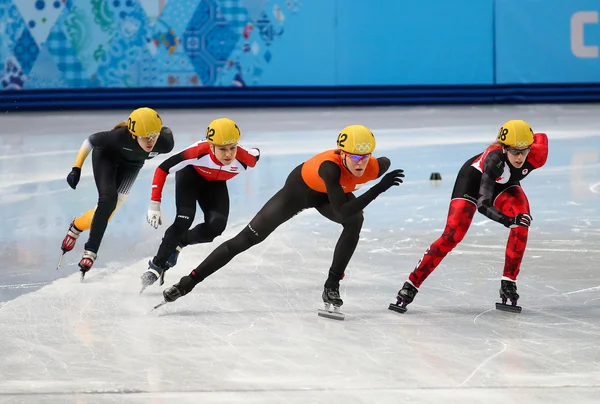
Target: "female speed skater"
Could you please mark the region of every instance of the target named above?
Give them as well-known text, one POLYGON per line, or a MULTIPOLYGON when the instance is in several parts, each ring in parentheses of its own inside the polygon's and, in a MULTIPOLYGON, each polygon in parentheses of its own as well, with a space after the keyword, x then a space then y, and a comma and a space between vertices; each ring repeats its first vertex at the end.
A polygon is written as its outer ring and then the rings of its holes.
POLYGON ((501 304, 497 304, 497 309, 520 312, 516 282, 527 243, 529 227, 532 219, 528 200, 519 183, 533 171, 543 166, 546 162, 548 154, 548 139, 545 133, 534 133, 529 124, 521 120, 512 120, 505 123, 499 130, 496 141, 483 152, 467 160, 459 171, 452 194, 446 225, 442 235, 430 246, 398 293, 397 303, 391 303, 388 309, 404 313, 407 305, 412 302, 426 278, 430 275, 448 253, 460 243, 466 233, 477 210, 492 220, 501 224, 510 229, 506 248, 504 269, 500 289, 501 304), (506 305, 507 299, 511 301, 512 306, 506 305))
POLYGON ((320 153, 296 167, 289 175, 282 189, 275 194, 239 234, 217 247, 199 266, 173 286, 163 292, 164 302, 155 307, 171 302, 189 293, 200 282, 224 266, 237 255, 266 239, 277 227, 305 209, 316 208, 325 218, 342 225, 343 229, 335 248, 332 261, 322 295, 326 310, 318 313, 323 316, 342 320, 344 315, 338 311, 343 302, 339 294, 339 284, 358 243, 363 221, 363 210, 379 195, 402 182, 403 170, 397 169, 383 175, 390 168, 390 160, 385 157, 375 158, 372 154, 376 145, 375 138, 369 129, 361 125, 352 125, 343 129, 338 135, 337 148, 320 153), (364 184, 382 176, 381 180, 360 196, 356 198, 353 192, 364 184))
POLYGON ((176 217, 174 222, 166 231, 156 254, 148 263, 148 270, 141 275, 142 291, 160 278, 159 284, 163 285, 165 272, 176 264, 181 249, 188 245, 211 242, 225 230, 229 214, 229 194, 226 182, 239 174, 255 167, 261 155, 258 148, 247 149, 238 143, 241 136, 240 129, 233 120, 226 118, 217 118, 207 126, 205 139, 168 158, 156 168, 152 184, 151 199, 147 217, 148 222, 156 229, 162 222, 160 209, 163 188, 168 174, 175 172, 175 189, 176 217), (190 230, 196 214, 196 203, 204 213, 204 221, 190 230))
POLYGON ((162 126, 162 120, 157 112, 150 108, 139 108, 132 112, 127 121, 117 124, 112 130, 100 132, 91 135, 83 142, 71 171, 67 177, 67 182, 71 188, 75 189, 80 179, 82 165, 91 151, 94 178, 98 192, 97 206, 75 219, 71 224, 61 246, 62 253, 58 266, 60 267, 64 254, 74 248, 77 239, 84 230, 90 230, 89 238, 85 245, 83 255, 79 263, 82 280, 95 262, 100 245, 109 221, 116 210, 125 200, 146 160, 161 154, 171 152, 174 146, 173 133, 168 127, 162 126))

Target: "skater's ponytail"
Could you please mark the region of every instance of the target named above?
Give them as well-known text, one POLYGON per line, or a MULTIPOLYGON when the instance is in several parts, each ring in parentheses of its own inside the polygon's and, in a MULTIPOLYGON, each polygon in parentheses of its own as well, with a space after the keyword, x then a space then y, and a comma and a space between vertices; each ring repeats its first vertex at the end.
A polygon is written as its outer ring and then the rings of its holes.
POLYGON ((119 123, 113 128, 114 129, 112 130, 117 129, 121 127, 127 127, 128 125, 129 124, 125 121, 123 121, 119 123))
POLYGON ((492 143, 486 148, 489 149, 501 149, 503 145, 499 142, 497 141, 492 143))

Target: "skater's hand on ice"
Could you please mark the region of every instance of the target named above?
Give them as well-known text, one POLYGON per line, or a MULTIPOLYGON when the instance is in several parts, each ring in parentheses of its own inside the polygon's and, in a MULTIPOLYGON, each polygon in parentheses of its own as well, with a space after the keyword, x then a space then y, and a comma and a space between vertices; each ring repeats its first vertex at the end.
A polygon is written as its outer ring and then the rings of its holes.
POLYGON ((527 213, 521 213, 516 216, 511 218, 509 218, 508 224, 504 224, 509 228, 515 228, 520 226, 523 227, 529 227, 531 223, 532 219, 532 217, 527 213))
POLYGON ((150 204, 147 214, 147 219, 148 223, 156 229, 162 224, 160 206, 160 202, 156 201, 151 201, 150 204))
POLYGON ((71 171, 68 175, 66 179, 67 182, 72 189, 76 189, 76 187, 80 179, 81 172, 81 168, 77 167, 73 167, 71 171))
POLYGON ((393 186, 397 186, 403 182, 402 178, 405 176, 402 169, 395 169, 384 175, 378 184, 376 185, 379 189, 380 193, 382 193, 386 191, 393 186))

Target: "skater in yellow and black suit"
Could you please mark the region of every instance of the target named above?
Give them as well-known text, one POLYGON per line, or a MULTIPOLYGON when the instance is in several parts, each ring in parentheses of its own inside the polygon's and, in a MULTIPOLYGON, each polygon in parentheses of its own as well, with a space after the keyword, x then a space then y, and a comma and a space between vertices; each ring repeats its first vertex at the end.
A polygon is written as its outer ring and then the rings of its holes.
POLYGON ((339 294, 339 284, 357 245, 363 222, 363 209, 379 195, 395 185, 400 185, 404 176, 402 169, 394 170, 387 174, 375 185, 359 197, 355 197, 353 192, 366 183, 383 175, 390 168, 390 160, 385 157, 376 158, 372 156, 376 144, 374 136, 369 129, 361 125, 354 125, 344 128, 338 137, 337 148, 318 154, 295 168, 289 175, 282 189, 277 192, 239 234, 217 247, 199 266, 173 286, 163 291, 165 302, 171 302, 188 293, 201 281, 224 266, 237 255, 262 241, 280 225, 290 219, 304 209, 315 208, 328 219, 342 225, 343 229, 334 251, 334 255, 322 296, 325 303, 329 303, 339 307, 343 304, 339 294))
POLYGON ((171 152, 174 146, 173 134, 168 127, 163 127, 161 118, 157 112, 149 108, 140 108, 133 111, 126 122, 119 123, 111 130, 92 134, 82 144, 71 172, 67 175, 67 183, 75 190, 80 178, 82 165, 91 151, 93 172, 98 192, 98 205, 73 221, 62 243, 63 254, 73 249, 77 239, 82 231, 90 229, 90 234, 79 266, 83 276, 93 265, 109 220, 114 212, 124 201, 145 161, 159 154, 171 152))

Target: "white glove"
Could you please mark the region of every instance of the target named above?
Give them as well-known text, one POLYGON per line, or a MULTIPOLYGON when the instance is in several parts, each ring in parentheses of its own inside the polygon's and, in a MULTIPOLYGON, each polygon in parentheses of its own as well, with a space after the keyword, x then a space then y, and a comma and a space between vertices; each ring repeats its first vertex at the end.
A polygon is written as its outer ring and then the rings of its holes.
POLYGON ((162 224, 161 215, 160 205, 161 203, 157 201, 151 201, 149 207, 147 214, 147 219, 148 223, 156 229, 162 224))

